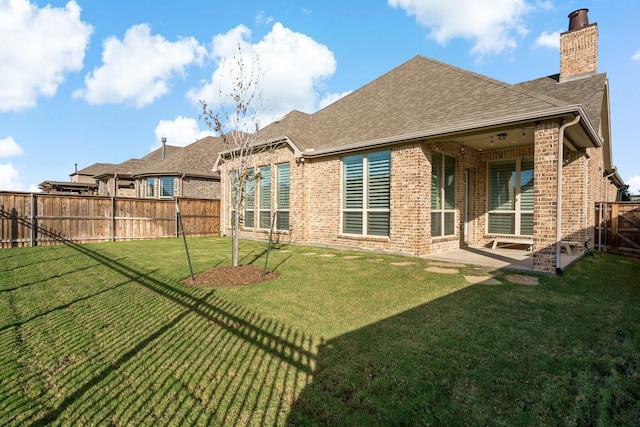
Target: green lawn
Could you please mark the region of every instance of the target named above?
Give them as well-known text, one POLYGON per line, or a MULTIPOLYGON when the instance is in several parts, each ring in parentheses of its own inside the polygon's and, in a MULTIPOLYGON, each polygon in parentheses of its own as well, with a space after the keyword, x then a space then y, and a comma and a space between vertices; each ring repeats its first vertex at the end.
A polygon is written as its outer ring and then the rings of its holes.
MULTIPOLYGON (((269 268, 281 273, 276 280, 245 287, 199 288, 179 284, 190 273, 181 239, 6 249, 0 250, 0 425, 15 425, 484 425, 640 425, 640 261, 598 253, 585 257, 560 277, 541 275, 537 286, 508 283, 505 272, 491 272, 502 285, 469 285, 462 274, 487 274, 486 270, 467 267, 452 275, 427 272, 430 261, 396 256, 296 246, 280 246, 269 255, 269 268)), ((189 248, 196 273, 229 263, 229 240, 221 238, 189 239, 189 248)), ((244 241, 241 248, 242 263, 264 264, 265 242, 244 241)))

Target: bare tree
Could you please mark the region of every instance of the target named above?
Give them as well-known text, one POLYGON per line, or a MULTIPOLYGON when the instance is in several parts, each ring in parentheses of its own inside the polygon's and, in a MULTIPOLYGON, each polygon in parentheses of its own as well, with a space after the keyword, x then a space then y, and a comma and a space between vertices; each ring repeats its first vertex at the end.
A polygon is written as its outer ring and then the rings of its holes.
POLYGON ((222 59, 220 66, 222 77, 219 83, 217 105, 214 109, 204 100, 200 100, 201 108, 199 118, 218 135, 222 137, 225 147, 225 166, 221 173, 226 173, 231 183, 232 235, 232 266, 238 266, 239 258, 239 233, 242 222, 245 203, 254 196, 247 184, 260 177, 252 173, 252 158, 256 152, 257 132, 262 104, 261 80, 263 75, 260 69, 259 56, 254 52, 250 57, 243 52, 242 46, 238 43, 238 51, 233 57, 222 59))

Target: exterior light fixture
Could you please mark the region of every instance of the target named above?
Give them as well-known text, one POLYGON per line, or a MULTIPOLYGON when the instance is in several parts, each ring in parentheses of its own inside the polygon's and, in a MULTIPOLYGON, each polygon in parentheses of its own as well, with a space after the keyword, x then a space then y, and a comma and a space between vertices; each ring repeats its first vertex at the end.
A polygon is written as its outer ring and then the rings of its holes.
POLYGON ((504 141, 507 137, 507 133, 501 133, 497 135, 497 136, 500 141, 504 141))

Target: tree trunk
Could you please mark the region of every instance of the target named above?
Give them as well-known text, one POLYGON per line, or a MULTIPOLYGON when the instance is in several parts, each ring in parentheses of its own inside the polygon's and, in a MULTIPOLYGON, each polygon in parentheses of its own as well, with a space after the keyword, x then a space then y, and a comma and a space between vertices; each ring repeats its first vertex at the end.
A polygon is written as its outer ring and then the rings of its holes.
POLYGON ((237 267, 239 262, 239 224, 240 218, 239 211, 237 208, 234 213, 234 221, 232 229, 232 266, 237 267))

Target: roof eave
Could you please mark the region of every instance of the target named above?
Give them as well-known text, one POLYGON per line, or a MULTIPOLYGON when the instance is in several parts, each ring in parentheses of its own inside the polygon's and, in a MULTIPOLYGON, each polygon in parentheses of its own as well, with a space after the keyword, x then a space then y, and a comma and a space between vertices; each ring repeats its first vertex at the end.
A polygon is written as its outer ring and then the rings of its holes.
POLYGON ((418 140, 450 137, 465 133, 488 130, 509 125, 518 125, 528 122, 546 120, 565 117, 569 115, 575 116, 579 114, 582 118, 582 123, 595 147, 602 146, 602 140, 596 131, 583 106, 579 105, 567 105, 549 109, 475 122, 471 124, 440 128, 425 132, 417 132, 358 142, 342 146, 316 149, 307 149, 301 154, 308 158, 319 157, 355 151, 383 147, 418 140))
MULTIPOLYGON (((281 144, 285 144, 289 146, 293 150, 295 159, 303 158, 303 154, 299 147, 287 136, 283 134, 283 136, 276 137, 256 142, 253 147, 254 150, 269 146, 281 144)), ((225 158, 229 158, 231 154, 238 151, 238 149, 232 149, 220 152, 212 169, 213 172, 220 172, 220 167, 223 162, 225 158)))

